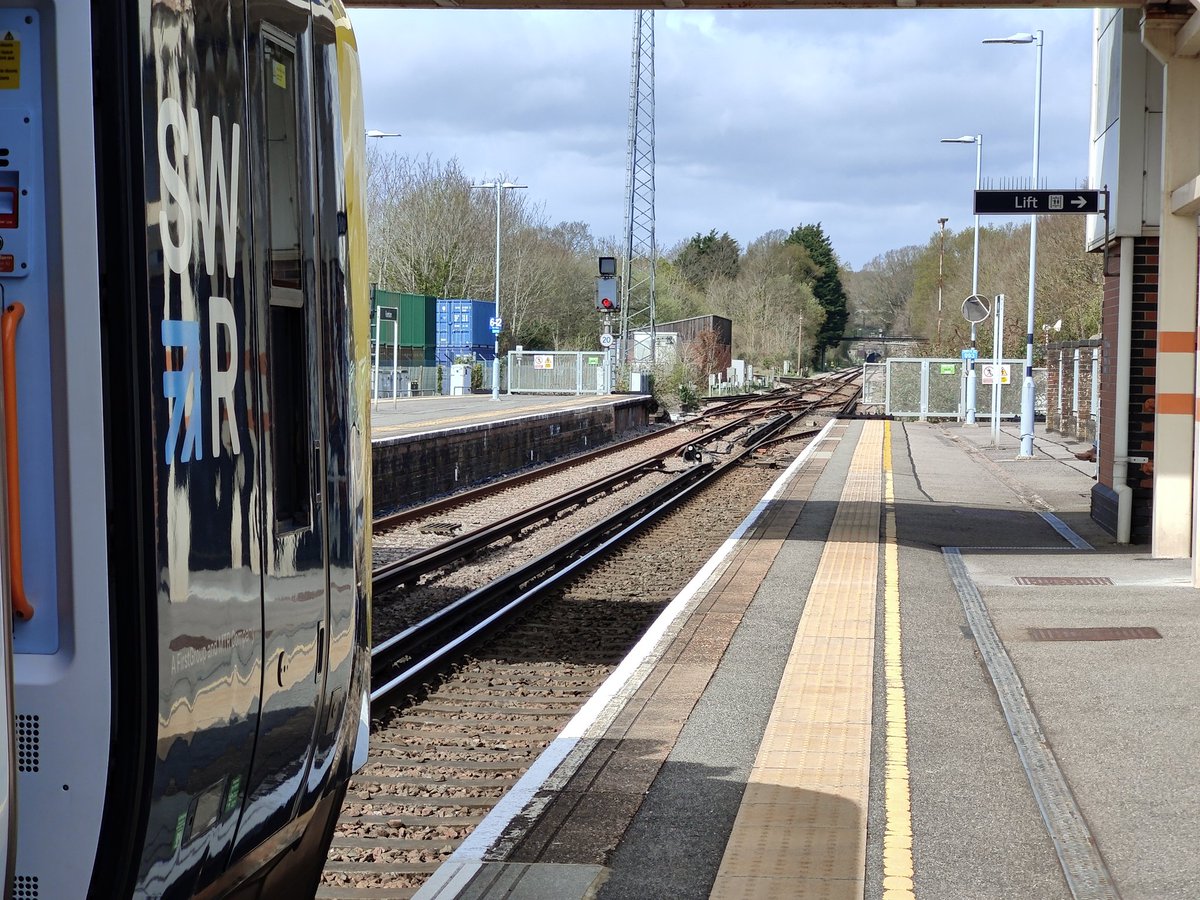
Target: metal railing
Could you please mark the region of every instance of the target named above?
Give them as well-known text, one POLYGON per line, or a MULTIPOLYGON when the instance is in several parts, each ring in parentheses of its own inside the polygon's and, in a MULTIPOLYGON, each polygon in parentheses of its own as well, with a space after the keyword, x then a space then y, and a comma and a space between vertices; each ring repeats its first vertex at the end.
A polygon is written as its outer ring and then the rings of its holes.
POLYGON ((1102 346, 1100 340, 1051 343, 1046 348, 1048 362, 1048 387, 1050 395, 1047 406, 1046 429, 1070 436, 1082 441, 1093 440, 1097 434, 1099 417, 1102 346))
MULTIPOLYGON (((966 412, 966 365, 963 360, 952 358, 895 358, 879 363, 868 363, 863 365, 863 391, 861 405, 875 411, 902 418, 964 419, 966 412)), ((1000 385, 999 416, 1003 419, 1019 419, 1024 366, 1022 359, 1006 359, 1001 364, 1007 368, 1009 383, 1000 385)), ((992 386, 983 382, 991 374, 992 362, 977 359, 975 372, 979 378, 976 401, 976 416, 989 419, 992 415, 992 386)), ((1034 369, 1035 410, 1044 412, 1046 374, 1044 369, 1034 369)))
POLYGON ((608 355, 604 350, 588 352, 554 352, 510 351, 507 356, 507 391, 511 394, 519 393, 534 394, 604 394, 610 392, 609 377, 610 368, 606 363, 608 355))

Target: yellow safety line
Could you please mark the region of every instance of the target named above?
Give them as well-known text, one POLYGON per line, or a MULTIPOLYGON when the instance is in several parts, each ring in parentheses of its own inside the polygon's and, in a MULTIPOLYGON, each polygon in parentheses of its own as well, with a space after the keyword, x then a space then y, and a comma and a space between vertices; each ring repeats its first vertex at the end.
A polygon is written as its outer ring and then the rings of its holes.
POLYGON ((896 512, 892 463, 891 423, 885 423, 883 454, 885 521, 884 567, 884 655, 886 692, 885 827, 883 842, 883 900, 914 900, 911 810, 905 687, 903 682, 896 512))
POLYGON ((864 890, 867 818, 881 498, 880 460, 883 441, 881 422, 865 423, 794 641, 772 712, 711 894, 715 898, 862 898, 864 890))

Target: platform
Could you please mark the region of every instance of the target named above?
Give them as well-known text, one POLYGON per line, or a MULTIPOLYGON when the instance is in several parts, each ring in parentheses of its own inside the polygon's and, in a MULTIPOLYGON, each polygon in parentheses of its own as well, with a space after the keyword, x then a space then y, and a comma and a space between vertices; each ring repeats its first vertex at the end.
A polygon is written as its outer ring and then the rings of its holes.
POLYGON ((565 732, 417 895, 423 898, 889 898, 1200 897, 1200 795, 1195 774, 1200 758, 1197 592, 1191 587, 1190 560, 1152 560, 1147 548, 1118 546, 1087 517, 1094 464, 1075 460, 1072 446, 1038 433, 1034 459, 1016 460, 1018 438, 1007 429, 997 451, 987 430, 956 425, 842 422, 830 427, 685 591, 565 732))
POLYGON ((497 421, 532 417, 583 408, 625 405, 634 400, 645 400, 639 395, 620 394, 598 395, 592 394, 580 395, 501 394, 498 400, 493 400, 491 394, 467 394, 465 395, 400 398, 395 400, 383 398, 374 405, 371 416, 373 441, 380 441, 404 435, 432 433, 497 421))
POLYGON ((372 508, 375 515, 421 502, 535 465, 593 449, 647 427, 654 402, 650 396, 631 394, 567 396, 557 395, 501 395, 497 401, 484 394, 407 398, 380 401, 372 412, 372 508))

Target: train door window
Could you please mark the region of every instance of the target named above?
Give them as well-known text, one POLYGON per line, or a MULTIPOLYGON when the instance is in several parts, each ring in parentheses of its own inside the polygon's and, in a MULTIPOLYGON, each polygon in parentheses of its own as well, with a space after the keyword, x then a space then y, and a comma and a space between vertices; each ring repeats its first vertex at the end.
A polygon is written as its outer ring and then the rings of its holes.
POLYGON ((306 309, 302 244, 302 207, 296 53, 292 47, 264 31, 263 40, 267 175, 269 203, 269 361, 271 390, 270 417, 272 426, 273 500, 277 528, 282 531, 304 527, 311 523, 309 453, 311 442, 309 415, 308 313, 306 309))

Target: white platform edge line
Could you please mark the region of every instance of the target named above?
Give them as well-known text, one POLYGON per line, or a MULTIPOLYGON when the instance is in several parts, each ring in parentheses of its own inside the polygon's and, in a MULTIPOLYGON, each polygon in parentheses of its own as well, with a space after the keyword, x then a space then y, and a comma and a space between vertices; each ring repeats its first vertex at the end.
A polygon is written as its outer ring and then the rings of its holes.
POLYGON ((462 886, 454 876, 462 872, 464 864, 481 861, 511 822, 526 809, 538 791, 585 734, 615 696, 622 691, 646 658, 656 651, 663 635, 711 578, 762 514, 823 442, 837 421, 832 418, 772 485, 738 527, 694 577, 667 606, 631 651, 564 728, 560 735, 539 756, 519 780, 414 896, 413 900, 436 900, 454 895, 441 893, 454 878, 456 890, 462 886))
POLYGON ((1076 549, 1093 551, 1095 548, 1061 519, 1052 513, 1040 510, 1039 515, 1069 543, 1076 549))

